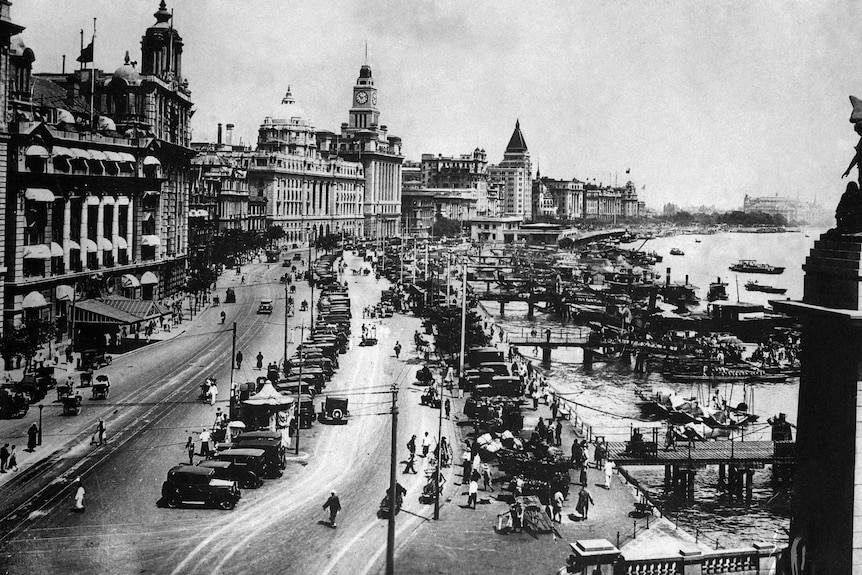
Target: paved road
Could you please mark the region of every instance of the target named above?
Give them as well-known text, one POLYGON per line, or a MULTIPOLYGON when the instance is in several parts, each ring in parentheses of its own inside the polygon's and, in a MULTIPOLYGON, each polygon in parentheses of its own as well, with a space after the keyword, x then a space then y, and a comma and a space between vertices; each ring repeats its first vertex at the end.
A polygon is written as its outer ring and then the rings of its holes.
MULTIPOLYGON (((79 431, 60 436, 54 454, 31 468, 40 470, 39 478, 20 476, 2 488, 6 503, 0 538, 0 561, 9 573, 88 573, 113 572, 202 573, 296 572, 321 573, 362 573, 379 571, 385 553, 386 523, 375 515, 388 481, 391 383, 399 382, 399 446, 404 446, 411 433, 436 432, 438 411, 419 406, 419 389, 411 385, 418 363, 412 352, 412 337, 419 320, 404 315, 385 320, 377 327, 380 344, 374 348, 355 346, 362 322, 361 307, 376 302, 385 283, 370 276, 348 276, 354 311, 354 344, 326 391, 349 395, 352 418, 347 426, 315 426, 301 435, 302 456, 290 462, 283 478, 267 482, 259 490, 245 490, 235 511, 158 508, 160 487, 168 467, 185 459, 183 445, 190 434, 211 423, 216 409, 197 401, 198 384, 206 375, 215 375, 226 391, 231 337, 218 322, 218 309, 206 311, 177 339, 128 356, 107 370, 114 382, 109 403, 93 409, 89 400, 82 417, 51 419, 55 423, 74 419, 79 431), (338 490, 345 508, 336 531, 321 523, 327 516, 320 507, 331 489, 338 490), (72 491, 68 480, 81 474, 87 490, 88 505, 85 514, 70 513, 72 491), (111 439, 107 446, 91 448, 88 441, 99 415, 106 415, 111 439), (391 350, 397 338, 405 348, 399 361, 391 350)), ((222 307, 238 325, 238 346, 246 357, 239 381, 254 379, 253 356, 262 351, 266 361, 281 357, 284 335, 282 286, 275 281, 284 268, 260 264, 247 268, 247 286, 237 286, 237 304, 222 307), (267 296, 277 300, 272 316, 256 315, 257 301, 267 296)), ((399 520, 399 535, 409 534, 431 514, 431 507, 418 504, 423 475, 402 480, 409 494, 399 520)), ((307 298, 307 286, 300 285, 295 301, 307 298)), ((349 268, 358 268, 359 262, 348 257, 349 268)), ((298 325, 303 319, 295 316, 288 325, 298 325)), ((453 437, 451 427, 443 433, 453 437)), ((224 281, 239 283, 231 276, 224 281)))

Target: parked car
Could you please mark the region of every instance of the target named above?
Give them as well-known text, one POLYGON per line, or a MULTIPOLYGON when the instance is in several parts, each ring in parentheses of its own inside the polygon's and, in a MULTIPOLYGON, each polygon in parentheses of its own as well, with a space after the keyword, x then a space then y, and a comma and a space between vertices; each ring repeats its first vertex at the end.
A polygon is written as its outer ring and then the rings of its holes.
POLYGON ((266 472, 263 477, 268 479, 280 477, 282 474, 281 470, 285 468, 286 464, 285 450, 281 440, 275 440, 266 438, 250 437, 245 434, 241 434, 236 438, 234 448, 255 449, 259 449, 265 452, 264 457, 267 463, 266 472))
POLYGON ((168 472, 166 481, 162 484, 162 499, 168 507, 175 507, 183 503, 196 503, 226 509, 233 509, 241 496, 240 491, 235 481, 216 478, 216 469, 204 467, 185 465, 179 465, 171 468, 168 472))
POLYGON ((84 371, 91 369, 97 369, 112 364, 112 357, 103 350, 90 349, 81 351, 81 359, 79 367, 79 370, 84 371))
POLYGON ((198 466, 216 469, 216 477, 236 481, 241 488, 258 488, 264 483, 263 477, 267 474, 267 463, 265 459, 265 452, 260 449, 229 448, 216 454, 214 459, 200 462, 198 466))
POLYGON ((346 424, 349 416, 348 405, 348 398, 328 396, 323 405, 318 420, 323 423, 346 424))

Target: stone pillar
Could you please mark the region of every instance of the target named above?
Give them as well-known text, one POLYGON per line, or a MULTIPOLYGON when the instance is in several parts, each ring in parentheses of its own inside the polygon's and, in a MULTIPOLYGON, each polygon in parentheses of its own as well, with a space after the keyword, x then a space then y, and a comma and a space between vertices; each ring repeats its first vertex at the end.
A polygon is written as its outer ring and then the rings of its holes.
POLYGON ((70 251, 71 249, 69 243, 71 240, 71 200, 66 199, 64 203, 63 229, 62 238, 62 244, 64 253, 63 258, 64 270, 69 271, 70 269, 70 251))
POLYGON ((795 495, 791 503, 791 531, 787 559, 796 573, 862 574, 862 288, 862 238, 858 235, 824 235, 815 243, 805 264, 805 285, 803 301, 778 300, 771 302, 774 308, 797 317, 802 325, 801 369, 797 423, 795 495))
POLYGON ((112 243, 112 257, 115 266, 118 262, 118 254, 119 222, 120 213, 119 208, 119 203, 115 201, 113 208, 112 229, 111 241, 112 243))
POLYGON ((97 249, 97 261, 100 268, 103 266, 103 252, 101 242, 104 236, 104 210, 105 204, 101 202, 99 203, 97 213, 96 243, 97 249))
POLYGON ((127 254, 129 263, 137 259, 134 240, 135 234, 134 202, 134 198, 130 198, 127 213, 126 239, 127 243, 127 254))
POLYGON ((89 205, 87 202, 88 196, 84 196, 82 203, 82 208, 80 231, 80 243, 81 247, 80 254, 82 265, 82 269, 87 269, 87 254, 86 241, 88 238, 88 219, 89 205))
POLYGON ((580 575, 614 575, 614 564, 620 556, 620 551, 615 546, 605 539, 581 539, 570 545, 575 558, 576 573, 580 575))

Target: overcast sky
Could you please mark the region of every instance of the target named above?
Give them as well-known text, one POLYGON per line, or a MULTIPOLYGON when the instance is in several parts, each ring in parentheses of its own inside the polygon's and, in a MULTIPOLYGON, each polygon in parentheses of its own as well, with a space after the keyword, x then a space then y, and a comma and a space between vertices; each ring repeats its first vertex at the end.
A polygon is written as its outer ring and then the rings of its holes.
MULTIPOLYGON (((790 2, 594 1, 414 1, 172 0, 176 27, 185 42, 183 67, 195 105, 193 140, 214 140, 217 122, 236 124, 235 138, 254 142, 258 125, 279 103, 288 85, 317 128, 338 131, 345 120, 366 43, 379 97, 382 123, 403 139, 405 156, 418 160, 422 153, 462 154, 483 146, 492 162, 498 163, 518 117, 535 166, 539 163, 543 177, 625 181, 627 168, 646 202, 656 208, 669 201, 682 205, 714 204, 725 209, 741 205, 743 195, 787 195, 834 205, 843 189, 840 176, 853 156, 857 139, 849 122, 849 94, 862 96, 862 4, 851 0, 790 2)), ((95 66, 112 72, 129 49, 132 60, 140 60, 140 37, 153 22, 158 0, 13 0, 11 20, 25 26, 24 42, 36 52, 35 71, 60 71, 63 53, 70 71, 78 54, 82 27, 89 42, 93 17, 98 18, 95 66)))

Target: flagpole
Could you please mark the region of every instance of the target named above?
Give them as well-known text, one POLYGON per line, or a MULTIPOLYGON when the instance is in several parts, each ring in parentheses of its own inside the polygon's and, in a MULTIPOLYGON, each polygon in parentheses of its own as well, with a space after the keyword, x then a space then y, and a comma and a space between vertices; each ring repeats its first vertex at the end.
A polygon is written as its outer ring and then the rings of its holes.
POLYGON ((94 16, 93 21, 93 36, 91 44, 93 48, 90 68, 91 74, 90 108, 90 125, 95 133, 94 114, 94 98, 95 82, 94 45, 96 34, 96 19, 94 16))
MULTIPOLYGON (((84 46, 83 42, 84 34, 84 32, 82 28, 80 31, 80 54, 84 53, 83 52, 84 46)), ((84 68, 84 62, 79 57, 79 71, 82 71, 84 68)))

